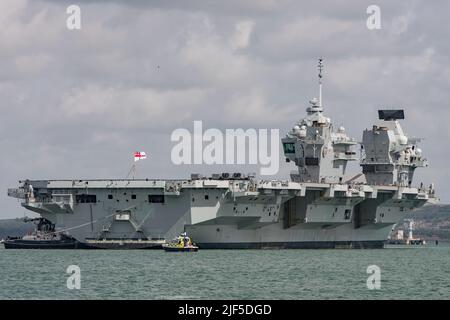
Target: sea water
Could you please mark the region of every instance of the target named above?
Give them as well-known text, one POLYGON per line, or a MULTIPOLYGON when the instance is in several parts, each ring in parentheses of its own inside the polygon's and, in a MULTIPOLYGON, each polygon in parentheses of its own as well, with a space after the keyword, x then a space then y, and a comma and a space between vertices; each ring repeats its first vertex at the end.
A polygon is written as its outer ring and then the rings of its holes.
POLYGON ((0 299, 450 299, 450 245, 431 246, 394 246, 383 249, 355 250, 344 249, 326 250, 201 250, 195 253, 173 253, 156 250, 8 250, 0 248, 0 299), (368 278, 372 276, 369 266, 376 266, 379 270, 379 290, 368 284, 368 278), (79 290, 73 287, 73 276, 79 276, 79 290), (75 266, 79 274, 67 273, 69 266, 75 266))

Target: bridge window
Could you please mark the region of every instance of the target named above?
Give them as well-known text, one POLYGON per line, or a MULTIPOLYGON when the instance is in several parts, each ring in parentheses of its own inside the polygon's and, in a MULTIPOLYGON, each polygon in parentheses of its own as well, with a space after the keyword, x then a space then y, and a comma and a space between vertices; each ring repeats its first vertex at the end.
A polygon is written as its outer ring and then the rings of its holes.
POLYGON ((113 199, 113 195, 111 194, 109 194, 108 197, 108 199, 113 199))
POLYGON ((205 195, 205 200, 208 200, 209 199, 209 195, 205 195))
POLYGON ((283 145, 284 151, 284 153, 289 154, 294 154, 295 152, 295 148, 294 143, 284 143, 283 145))
POLYGON ((134 194, 132 194, 131 198, 134 199, 136 199, 136 195, 134 194))

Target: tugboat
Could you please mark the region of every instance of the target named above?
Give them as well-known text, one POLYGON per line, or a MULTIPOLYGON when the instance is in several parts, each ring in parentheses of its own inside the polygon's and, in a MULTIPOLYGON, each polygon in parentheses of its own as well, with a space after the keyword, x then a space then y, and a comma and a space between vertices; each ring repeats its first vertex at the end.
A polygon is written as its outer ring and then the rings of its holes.
POLYGON ((66 233, 55 231, 55 225, 45 218, 37 218, 31 219, 25 218, 24 221, 27 222, 31 221, 37 226, 34 231, 22 237, 7 237, 3 242, 5 249, 74 249, 81 248, 82 244, 66 233))
POLYGON ((192 242, 191 238, 187 236, 186 232, 185 232, 181 234, 176 238, 169 242, 162 245, 162 248, 167 252, 196 252, 198 251, 198 247, 192 242))

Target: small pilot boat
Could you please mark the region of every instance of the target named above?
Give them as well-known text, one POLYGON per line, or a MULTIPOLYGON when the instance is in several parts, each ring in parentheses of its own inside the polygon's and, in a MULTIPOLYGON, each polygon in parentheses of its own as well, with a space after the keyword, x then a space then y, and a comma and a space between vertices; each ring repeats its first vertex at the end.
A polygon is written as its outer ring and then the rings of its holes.
POLYGON ((162 248, 167 252, 197 252, 198 248, 186 234, 187 233, 182 233, 181 235, 174 239, 162 245, 162 248))

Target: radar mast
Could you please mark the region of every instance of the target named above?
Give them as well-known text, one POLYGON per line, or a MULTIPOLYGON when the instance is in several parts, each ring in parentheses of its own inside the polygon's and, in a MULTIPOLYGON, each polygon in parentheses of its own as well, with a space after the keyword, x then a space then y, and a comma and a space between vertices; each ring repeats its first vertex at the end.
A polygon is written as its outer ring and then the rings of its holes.
POLYGON ((323 107, 322 102, 322 81, 323 59, 321 58, 319 58, 318 68, 319 74, 318 72, 319 88, 319 106, 322 107, 323 107))

